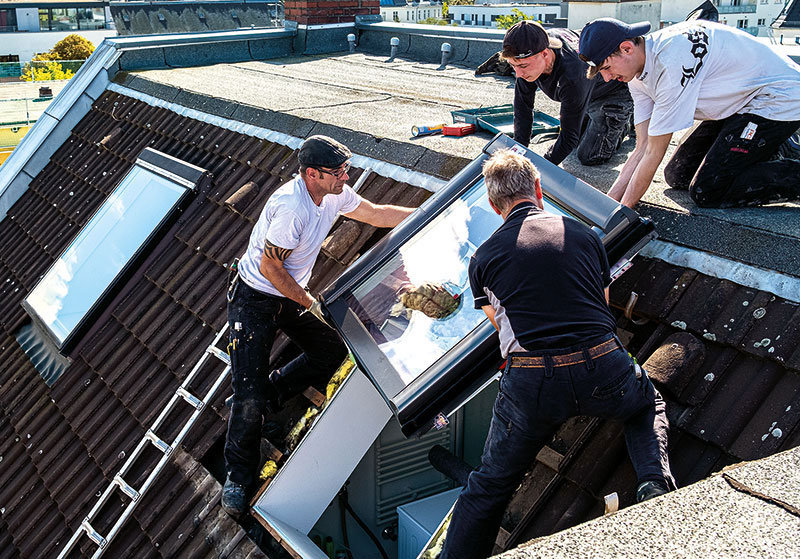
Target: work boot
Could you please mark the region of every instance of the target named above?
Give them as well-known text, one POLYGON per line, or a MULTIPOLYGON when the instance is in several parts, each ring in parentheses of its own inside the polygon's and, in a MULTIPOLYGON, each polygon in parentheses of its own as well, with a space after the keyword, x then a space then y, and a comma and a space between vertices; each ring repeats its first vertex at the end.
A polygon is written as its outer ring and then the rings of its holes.
POLYGON ((636 502, 640 503, 661 495, 665 494, 669 491, 667 487, 664 483, 657 481, 645 481, 638 485, 636 492, 636 502))
POLYGON ((237 517, 243 515, 246 509, 246 494, 244 486, 232 481, 228 477, 223 487, 221 502, 223 510, 232 516, 237 517))

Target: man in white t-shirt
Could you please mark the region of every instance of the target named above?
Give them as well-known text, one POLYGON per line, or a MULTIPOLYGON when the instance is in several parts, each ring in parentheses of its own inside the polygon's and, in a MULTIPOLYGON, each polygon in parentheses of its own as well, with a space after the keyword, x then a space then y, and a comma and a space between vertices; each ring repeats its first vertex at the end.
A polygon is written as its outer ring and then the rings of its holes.
POLYGON ((412 212, 413 208, 373 204, 360 196, 346 183, 351 153, 347 147, 329 137, 317 135, 307 138, 298 152, 300 174, 279 188, 270 196, 252 231, 247 249, 238 266, 238 275, 229 288, 228 301, 233 397, 224 452, 227 474, 222 497, 222 507, 231 515, 240 515, 245 511, 247 500, 256 480, 264 415, 276 411, 282 403, 311 385, 324 385, 347 354, 346 348, 336 332, 326 324, 320 304, 306 289, 317 255, 336 218, 341 215, 378 227, 394 227, 412 212), (269 359, 274 337, 279 328, 303 351, 301 355, 276 371, 269 371, 269 359))
POLYGON ((590 65, 589 77, 600 73, 604 79, 628 82, 633 99, 637 144, 608 195, 632 208, 643 196, 664 156, 673 133, 691 126, 695 120, 701 121, 691 133, 686 135, 664 170, 667 183, 674 188, 687 189, 698 205, 708 207, 754 206, 779 201, 800 199, 800 160, 782 158, 776 152, 800 127, 800 66, 743 31, 713 22, 698 20, 679 23, 644 36, 651 28, 647 22, 629 25, 611 17, 591 21, 582 31, 579 48, 581 58, 590 65))

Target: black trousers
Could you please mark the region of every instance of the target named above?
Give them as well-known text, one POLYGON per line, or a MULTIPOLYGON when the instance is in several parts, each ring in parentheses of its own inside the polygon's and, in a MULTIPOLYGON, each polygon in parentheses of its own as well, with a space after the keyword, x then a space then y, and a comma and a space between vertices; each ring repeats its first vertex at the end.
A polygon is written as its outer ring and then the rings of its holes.
POLYGON ((694 201, 701 207, 735 207, 756 206, 775 202, 800 199, 800 160, 788 159, 772 159, 781 144, 800 128, 800 121, 776 121, 749 114, 737 114, 720 121, 703 121, 684 137, 664 170, 667 185, 677 189, 688 189, 694 201))
POLYGON ((577 150, 578 159, 584 166, 599 165, 607 162, 620 146, 628 129, 627 125, 633 112, 633 101, 628 89, 624 89, 590 102, 587 108, 586 115, 585 129, 581 137, 577 150))
POLYGON ((249 487, 255 482, 259 465, 261 433, 264 415, 284 401, 301 392, 310 385, 324 385, 347 355, 347 349, 337 333, 310 313, 306 313, 301 305, 287 298, 267 294, 254 289, 240 280, 233 298, 228 305, 228 312, 232 369, 233 402, 230 415, 224 454, 228 476, 235 482, 249 487), (280 369, 277 382, 270 382, 269 358, 275 335, 279 329, 289 336, 302 350, 302 354, 280 369))

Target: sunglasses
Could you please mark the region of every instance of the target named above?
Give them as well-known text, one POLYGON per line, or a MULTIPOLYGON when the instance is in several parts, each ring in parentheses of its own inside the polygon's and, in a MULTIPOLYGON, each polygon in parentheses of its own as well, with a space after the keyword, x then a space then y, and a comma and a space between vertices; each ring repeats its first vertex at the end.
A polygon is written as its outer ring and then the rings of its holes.
POLYGON ((348 162, 336 169, 330 170, 323 168, 319 167, 315 168, 321 173, 326 174, 330 174, 338 179, 342 179, 348 172, 350 170, 351 164, 348 162))

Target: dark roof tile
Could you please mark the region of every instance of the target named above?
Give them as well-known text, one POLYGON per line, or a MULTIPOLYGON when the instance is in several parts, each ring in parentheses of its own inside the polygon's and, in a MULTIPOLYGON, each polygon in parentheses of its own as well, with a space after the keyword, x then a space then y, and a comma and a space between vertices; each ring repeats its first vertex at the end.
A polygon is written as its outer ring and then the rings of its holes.
POLYGON ((779 298, 775 298, 764 306, 750 309, 754 320, 753 325, 741 343, 746 350, 767 359, 772 359, 782 363, 788 362, 800 344, 800 304, 779 298))
POLYGON ((754 460, 768 456, 783 448, 789 448, 783 444, 791 433, 797 428, 800 421, 800 377, 790 373, 784 373, 774 387, 770 394, 766 396, 747 424, 740 431, 738 437, 731 447, 732 454, 746 460, 754 460))
POLYGON ((739 354, 725 371, 701 406, 692 410, 692 420, 685 426, 689 432, 701 439, 716 444, 728 452, 739 435, 777 383, 782 375, 780 367, 771 362, 744 356, 739 354))

